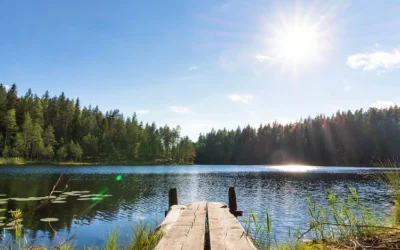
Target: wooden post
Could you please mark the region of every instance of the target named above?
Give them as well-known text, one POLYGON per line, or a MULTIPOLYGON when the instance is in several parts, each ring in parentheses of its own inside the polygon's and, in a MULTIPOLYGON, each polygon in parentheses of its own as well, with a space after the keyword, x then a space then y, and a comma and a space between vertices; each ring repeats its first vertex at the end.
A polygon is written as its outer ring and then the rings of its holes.
POLYGON ((168 193, 169 199, 169 205, 168 210, 165 211, 165 215, 166 217, 168 213, 173 205, 178 205, 177 189, 175 188, 171 188, 169 191, 169 195, 168 193))
POLYGON ((237 204, 236 195, 234 187, 229 187, 228 193, 229 203, 229 209, 232 213, 232 211, 236 211, 237 209, 237 204))
POLYGON ((237 205, 236 194, 234 187, 229 187, 228 193, 229 203, 229 210, 233 215, 237 217, 237 216, 241 216, 243 215, 243 211, 237 209, 237 205))
POLYGON ((177 189, 175 188, 171 188, 169 191, 169 208, 174 205, 178 205, 177 189))

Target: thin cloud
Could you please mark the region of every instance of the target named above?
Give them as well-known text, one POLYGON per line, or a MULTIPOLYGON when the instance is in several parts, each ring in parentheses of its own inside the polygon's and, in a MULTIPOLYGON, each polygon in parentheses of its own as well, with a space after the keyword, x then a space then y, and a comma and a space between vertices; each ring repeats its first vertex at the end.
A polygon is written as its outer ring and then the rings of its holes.
POLYGON ((189 108, 180 106, 170 106, 170 110, 175 113, 186 114, 190 113, 191 112, 189 108))
POLYGON ((385 72, 400 68, 400 47, 388 52, 386 51, 373 51, 369 53, 361 53, 349 56, 346 63, 348 66, 354 69, 361 69, 364 71, 376 71, 379 73, 385 72))
POLYGON ((265 55, 263 55, 259 54, 255 56, 255 59, 261 63, 267 61, 271 61, 272 59, 273 58, 265 55))
POLYGON ((136 114, 143 115, 147 114, 151 111, 147 110, 137 110, 136 112, 135 110, 136 114))
POLYGON ((237 102, 246 103, 252 100, 254 98, 250 95, 241 95, 234 93, 236 94, 227 95, 227 98, 234 102, 237 102))
POLYGON ((384 109, 389 108, 396 105, 396 103, 388 101, 384 101, 378 100, 377 101, 373 103, 368 107, 373 108, 384 109))
POLYGON ((11 87, 9 85, 3 84, 4 87, 7 92, 11 87))
POLYGON ((195 65, 191 66, 188 68, 188 71, 194 71, 198 69, 199 68, 195 65))

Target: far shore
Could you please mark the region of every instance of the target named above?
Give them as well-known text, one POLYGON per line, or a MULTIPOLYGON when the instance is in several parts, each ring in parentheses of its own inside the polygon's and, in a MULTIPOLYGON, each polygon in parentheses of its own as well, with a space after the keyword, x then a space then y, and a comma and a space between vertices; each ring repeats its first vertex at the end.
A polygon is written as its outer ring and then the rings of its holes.
POLYGON ((222 166, 241 166, 239 165, 248 166, 288 166, 293 165, 321 167, 375 167, 374 164, 356 165, 338 165, 332 166, 304 164, 299 163, 295 164, 293 163, 271 164, 197 164, 192 162, 186 163, 178 163, 169 161, 145 162, 119 161, 61 161, 31 161, 20 158, 0 158, 0 166, 35 166, 39 165, 54 166, 166 166, 164 165, 171 166, 196 165, 203 166, 211 165, 222 166))

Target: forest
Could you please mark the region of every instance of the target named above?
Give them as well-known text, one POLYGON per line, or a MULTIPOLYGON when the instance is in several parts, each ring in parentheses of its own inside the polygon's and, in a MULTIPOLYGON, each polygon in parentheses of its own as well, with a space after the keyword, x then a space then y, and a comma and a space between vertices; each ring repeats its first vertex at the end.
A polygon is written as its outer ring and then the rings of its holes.
POLYGON ((0 154, 3 158, 20 157, 30 161, 53 162, 71 161, 90 162, 172 163, 181 164, 189 163, 204 164, 291 164, 368 166, 372 162, 400 156, 400 109, 396 106, 384 109, 370 108, 366 111, 362 110, 339 112, 331 116, 319 115, 313 118, 309 117, 286 125, 277 123, 261 125, 257 128, 248 126, 234 130, 220 129, 201 134, 197 142, 193 142, 186 136, 181 136, 180 127, 172 128, 167 125, 157 127, 155 123, 145 124, 137 120, 136 114, 126 117, 116 109, 102 113, 98 107, 80 107, 79 99, 69 99, 62 93, 58 96, 50 97, 47 91, 41 98, 30 90, 23 96, 18 96, 17 87, 14 83, 7 91, 4 85, 0 84, 0 154))
POLYGON ((395 106, 383 109, 369 108, 366 112, 362 109, 354 111, 338 112, 331 116, 319 115, 314 118, 309 117, 290 124, 283 125, 276 122, 272 124, 261 125, 257 128, 247 127, 234 130, 214 130, 204 135, 200 135, 196 147, 196 163, 202 164, 299 164, 341 166, 369 166, 375 162, 384 161, 388 159, 394 159, 400 156, 400 108, 395 106))
POLYGON ((58 96, 50 97, 48 92, 40 97, 32 93, 31 88, 24 96, 18 97, 17 87, 14 83, 7 91, 1 83, 0 88, 0 153, 4 158, 19 157, 32 161, 72 161, 101 162, 131 162, 154 163, 158 162, 187 163, 193 162, 195 155, 194 145, 187 136, 180 136, 180 127, 173 128, 166 126, 157 128, 155 123, 149 124, 144 124, 138 121, 135 114, 131 117, 125 117, 117 110, 108 111, 104 114, 96 107, 85 107, 81 108, 79 99, 74 100, 68 98, 62 93, 58 96))

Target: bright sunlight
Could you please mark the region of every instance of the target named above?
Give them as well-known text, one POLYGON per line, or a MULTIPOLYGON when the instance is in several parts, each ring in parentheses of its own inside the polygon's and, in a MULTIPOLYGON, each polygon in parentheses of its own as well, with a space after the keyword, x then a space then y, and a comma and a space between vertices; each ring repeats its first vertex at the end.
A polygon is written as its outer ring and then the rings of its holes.
POLYGON ((281 15, 281 18, 277 21, 269 25, 271 32, 268 39, 269 43, 268 45, 270 49, 268 55, 269 55, 282 65, 284 71, 286 67, 293 68, 296 72, 298 67, 321 62, 326 54, 329 44, 330 39, 328 37, 330 28, 324 23, 324 17, 314 17, 314 19, 308 16, 298 13, 293 16, 281 15))
POLYGON ((271 166, 270 168, 276 169, 276 170, 284 172, 305 172, 314 171, 319 169, 321 168, 316 166, 298 165, 282 165, 278 166, 271 166))
POLYGON ((294 63, 307 63, 313 60, 316 55, 314 53, 318 51, 319 43, 317 31, 314 25, 309 26, 305 24, 301 24, 295 23, 295 24, 284 28, 278 35, 276 39, 277 45, 277 52, 279 57, 287 61, 294 63))

